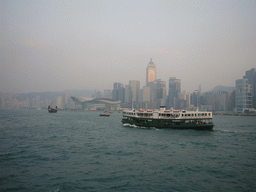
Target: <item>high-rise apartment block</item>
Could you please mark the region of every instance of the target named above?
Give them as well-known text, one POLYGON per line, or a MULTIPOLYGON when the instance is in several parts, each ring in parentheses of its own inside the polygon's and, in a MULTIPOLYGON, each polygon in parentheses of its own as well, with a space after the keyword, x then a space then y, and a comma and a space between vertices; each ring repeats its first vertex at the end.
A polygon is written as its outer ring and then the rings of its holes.
POLYGON ((245 112, 255 111, 256 107, 256 73, 255 68, 252 68, 252 69, 245 72, 245 76, 241 79, 236 80, 236 85, 235 104, 235 111, 244 113, 245 112))
POLYGON ((256 109, 256 72, 255 68, 252 68, 252 69, 245 72, 245 76, 242 78, 248 79, 248 84, 251 84, 252 98, 252 107, 256 109))
POLYGON ((251 84, 248 83, 248 79, 247 79, 243 78, 245 79, 240 79, 236 80, 236 112, 240 112, 244 113, 246 110, 250 110, 252 107, 252 88, 251 84))

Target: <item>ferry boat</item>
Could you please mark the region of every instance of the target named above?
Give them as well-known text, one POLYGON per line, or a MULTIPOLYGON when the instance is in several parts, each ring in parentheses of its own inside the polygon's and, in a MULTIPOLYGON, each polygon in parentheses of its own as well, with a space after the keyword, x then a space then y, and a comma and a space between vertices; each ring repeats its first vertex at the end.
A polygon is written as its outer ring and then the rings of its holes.
POLYGON ((212 130, 214 125, 212 121, 212 112, 191 111, 181 110, 166 110, 165 106, 161 106, 159 110, 143 110, 145 109, 137 110, 124 110, 123 112, 123 116, 122 121, 123 125, 127 124, 130 125, 134 125, 140 127, 147 127, 162 128, 185 129, 189 129, 208 130, 212 130))

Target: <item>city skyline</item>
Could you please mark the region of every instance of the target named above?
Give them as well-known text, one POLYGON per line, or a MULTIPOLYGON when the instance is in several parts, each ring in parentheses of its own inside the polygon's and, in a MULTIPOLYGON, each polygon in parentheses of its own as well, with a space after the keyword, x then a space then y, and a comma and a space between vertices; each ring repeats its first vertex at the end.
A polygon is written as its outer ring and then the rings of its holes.
MULTIPOLYGON (((181 80, 174 77, 169 77, 169 89, 167 89, 166 82, 159 79, 155 79, 155 72, 153 76, 155 80, 147 83, 141 90, 139 81, 130 80, 128 86, 118 82, 113 83, 113 90, 104 90, 104 93, 96 90, 92 91, 87 90, 82 92, 71 91, 71 97, 68 96, 68 92, 58 92, 38 93, 20 94, 0 93, 0 109, 45 109, 50 105, 56 105, 60 109, 89 110, 119 110, 124 108, 149 109, 157 109, 161 106, 166 106, 167 109, 178 109, 195 110, 198 106, 201 110, 216 111, 231 111, 241 113, 254 113, 256 108, 256 77, 255 68, 245 71, 245 77, 236 80, 236 87, 230 87, 216 86, 213 91, 201 93, 201 85, 198 90, 193 91, 193 93, 181 92, 181 80), (56 103, 52 101, 56 99, 56 103)), ((151 59, 146 69, 146 73, 152 69, 156 72, 156 67, 151 59)), ((151 77, 147 75, 147 80, 152 80, 152 75, 151 77)))
POLYGON ((111 89, 114 82, 121 82, 126 84, 131 80, 140 81, 140 85, 146 85, 145 67, 151 57, 157 68, 157 78, 167 82, 170 77, 175 77, 182 80, 181 91, 191 92, 201 86, 203 92, 208 91, 219 85, 235 87, 235 80, 241 77, 244 71, 255 67, 256 55, 256 36, 255 31, 256 1, 206 1, 202 2, 194 1, 131 1, 122 3, 118 1, 47 1, 27 1, 23 2, 2 0, 0 4, 1 10, 1 22, 2 30, 0 41, 1 64, 0 69, 0 92, 20 93, 58 91, 78 89, 96 89, 100 90, 111 89))

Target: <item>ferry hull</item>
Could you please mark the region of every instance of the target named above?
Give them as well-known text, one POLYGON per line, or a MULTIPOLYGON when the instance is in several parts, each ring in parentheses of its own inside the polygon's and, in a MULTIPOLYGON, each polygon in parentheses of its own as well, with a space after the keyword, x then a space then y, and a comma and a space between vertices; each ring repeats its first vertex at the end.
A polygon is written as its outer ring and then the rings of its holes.
POLYGON ((157 119, 148 120, 140 119, 134 119, 136 120, 130 119, 122 119, 122 123, 124 124, 128 124, 133 125, 140 127, 154 127, 160 129, 187 129, 206 130, 212 130, 214 126, 213 123, 203 123, 199 124, 195 122, 190 122, 186 123, 185 121, 183 122, 173 122, 171 121, 167 122, 163 120, 157 119))

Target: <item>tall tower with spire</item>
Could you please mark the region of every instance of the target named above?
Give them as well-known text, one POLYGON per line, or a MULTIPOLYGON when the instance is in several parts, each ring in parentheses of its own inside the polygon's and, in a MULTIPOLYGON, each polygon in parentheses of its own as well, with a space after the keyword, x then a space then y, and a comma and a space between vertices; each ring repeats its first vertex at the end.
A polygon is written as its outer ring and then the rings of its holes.
POLYGON ((152 59, 151 57, 150 61, 147 66, 146 73, 146 86, 151 86, 154 82, 156 79, 156 67, 154 63, 153 64, 152 59))

